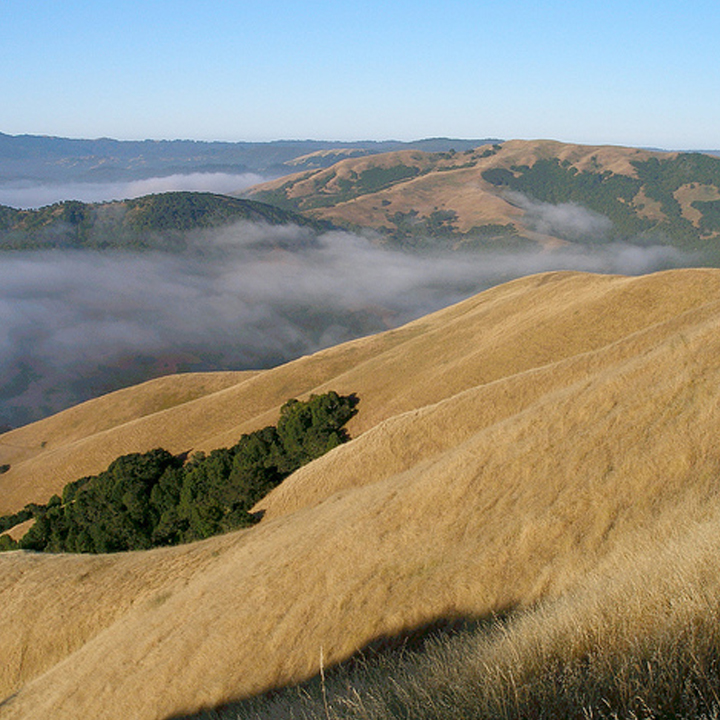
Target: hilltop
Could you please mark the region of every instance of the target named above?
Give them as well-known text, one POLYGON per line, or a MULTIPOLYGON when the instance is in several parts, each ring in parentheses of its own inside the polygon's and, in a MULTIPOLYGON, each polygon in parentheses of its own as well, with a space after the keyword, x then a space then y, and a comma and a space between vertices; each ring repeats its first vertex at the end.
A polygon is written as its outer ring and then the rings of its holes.
POLYGON ((514 140, 465 150, 440 152, 398 151, 369 157, 344 159, 328 168, 302 172, 251 188, 247 196, 318 218, 353 227, 375 228, 392 242, 407 246, 443 245, 484 248, 526 246, 551 248, 569 244, 594 244, 617 241, 639 244, 669 244, 684 249, 716 252, 720 233, 720 158, 699 153, 669 153, 611 146, 580 146, 551 141, 526 141, 514 140))
POLYGON ((17 250, 58 248, 63 249, 179 249, 184 247, 188 232, 218 228, 242 221, 275 225, 295 225, 320 230, 331 226, 327 223, 314 221, 292 212, 259 202, 210 193, 186 192, 170 192, 149 195, 134 199, 102 203, 85 203, 78 201, 65 201, 34 210, 20 210, 0 205, 0 250, 17 250))
POLYGON ((257 526, 189 545, 106 556, 39 555, 17 552, 0 554, 1 637, 3 658, 0 718, 167 718, 298 681, 317 673, 321 656, 329 666, 369 644, 443 621, 526 611, 524 622, 538 632, 508 650, 517 669, 530 657, 571 658, 624 647, 622 642, 680 638, 685 626, 709 637, 720 595, 716 542, 720 534, 718 434, 719 430, 720 270, 672 270, 636 278, 563 272, 531 276, 502 285, 397 329, 330 348, 273 369, 255 373, 170 377, 103 397, 0 437, 0 462, 11 466, 0 478, 5 512, 48 497, 71 478, 103 469, 118 454, 161 446, 175 452, 226 446, 241 434, 274 422, 284 400, 332 389, 360 397, 360 411, 347 427, 352 440, 294 473, 255 508, 265 513, 257 526))

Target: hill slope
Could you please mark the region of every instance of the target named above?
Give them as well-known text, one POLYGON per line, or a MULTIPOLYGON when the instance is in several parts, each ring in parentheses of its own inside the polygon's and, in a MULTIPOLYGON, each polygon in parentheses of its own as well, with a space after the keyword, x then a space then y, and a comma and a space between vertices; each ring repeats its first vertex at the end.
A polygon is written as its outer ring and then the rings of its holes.
POLYGON ((182 248, 188 232, 220 227, 243 221, 280 225, 291 224, 318 228, 328 227, 327 223, 318 223, 292 212, 262 203, 209 193, 185 192, 171 192, 144 196, 130 200, 101 203, 83 203, 79 201, 66 201, 34 210, 19 210, 0 205, 0 250, 61 248, 66 249, 115 249, 182 248))
POLYGON ((379 229, 396 242, 407 245, 425 244, 429 240, 485 246, 536 242, 548 247, 566 243, 595 243, 615 240, 668 243, 687 249, 716 250, 720 232, 720 158, 698 153, 665 153, 610 146, 579 146, 550 141, 523 141, 515 140, 464 151, 433 153, 413 151, 396 152, 370 157, 345 159, 326 169, 306 172, 257 186, 249 191, 248 196, 334 222, 379 229))
MULTIPOLYGON (((3 666, 0 718, 161 718, 297 680, 317 672, 321 648, 327 663, 342 659, 370 641, 446 618, 475 617, 565 595, 645 546, 649 554, 702 525, 720 529, 718 433, 719 429, 720 271, 688 269, 635 278, 556 273, 526 278, 493 289, 400 329, 333 348, 275 369, 191 390, 193 379, 184 377, 185 393, 161 402, 150 401, 148 386, 136 390, 142 411, 134 411, 131 389, 1 436, 2 461, 13 466, 0 480, 16 507, 41 493, 33 485, 41 477, 45 496, 73 474, 91 472, 119 453, 162 445, 174 450, 220 446, 241 431, 274 420, 284 399, 330 388, 360 395, 360 412, 349 427, 354 440, 294 474, 261 503, 266 518, 256 527, 187 546, 111 556, 77 557, 7 553, 0 556, 3 666)), ((646 617, 639 613, 631 632, 648 632, 646 617)), ((707 572, 717 576, 717 562, 702 556, 707 572)))

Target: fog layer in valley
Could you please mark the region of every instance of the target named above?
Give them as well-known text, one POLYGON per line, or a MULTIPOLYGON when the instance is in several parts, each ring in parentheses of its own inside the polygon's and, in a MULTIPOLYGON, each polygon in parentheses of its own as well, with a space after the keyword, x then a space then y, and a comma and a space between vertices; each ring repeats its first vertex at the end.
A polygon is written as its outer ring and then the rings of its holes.
POLYGON ((77 200, 88 203, 137 198, 148 194, 178 191, 210 192, 222 194, 230 194, 242 191, 251 186, 264 181, 268 178, 252 173, 237 174, 196 172, 189 174, 180 174, 127 181, 107 182, 80 182, 60 184, 39 184, 28 181, 19 181, 0 184, 0 204, 19 209, 33 209, 52 204, 65 200, 77 200))
POLYGON ((415 254, 381 248, 369 237, 338 231, 320 235, 295 227, 272 227, 242 223, 219 232, 196 234, 184 253, 153 253, 62 251, 3 253, 0 273, 0 425, 18 426, 104 392, 173 371, 265 368, 334 344, 399 325, 512 278, 553 269, 634 274, 691 263, 692 259, 668 248, 607 244, 593 250, 513 253, 492 252, 415 254))
POLYGON ((610 219, 585 207, 574 203, 563 203, 555 204, 539 201, 522 193, 515 191, 510 191, 504 194, 506 199, 512 204, 524 210, 523 222, 534 231, 551 236, 559 237, 575 242, 589 241, 593 243, 602 242, 612 231, 613 225, 610 219))

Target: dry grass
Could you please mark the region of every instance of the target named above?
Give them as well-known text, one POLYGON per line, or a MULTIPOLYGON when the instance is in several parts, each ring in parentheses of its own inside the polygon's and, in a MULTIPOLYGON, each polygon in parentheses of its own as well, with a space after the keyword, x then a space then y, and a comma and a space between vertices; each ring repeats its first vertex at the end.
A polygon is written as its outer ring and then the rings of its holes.
POLYGON ((274 369, 254 374, 220 374, 221 387, 207 386, 207 374, 174 376, 110 395, 0 437, 0 463, 11 463, 11 471, 0 476, 0 512, 16 511, 31 501, 44 502, 67 483, 81 476, 98 472, 120 454, 163 446, 174 452, 228 446, 242 433, 275 421, 280 405, 289 398, 333 388, 340 392, 357 392, 363 400, 360 414, 350 425, 354 436, 397 414, 436 403, 458 393, 608 345, 639 330, 707 303, 720 286, 716 272, 697 270, 687 275, 680 271, 647 278, 626 279, 571 273, 551 273, 517 280, 396 330, 330 349, 274 369), (163 388, 163 406, 151 412, 147 398, 159 388, 163 388), (179 401, 172 406, 165 399, 177 383, 179 401), (118 400, 118 410, 110 410, 118 400))
MULTIPOLYGON (((186 405, 240 384, 257 374, 253 372, 217 372, 213 373, 190 373, 159 378, 136 386, 111 393, 25 427, 0 435, 0 462, 10 464, 11 471, 0 476, 0 513, 10 513, 22 508, 26 502, 44 502, 73 478, 98 470, 101 464, 83 459, 64 468, 62 458, 83 455, 81 447, 90 437, 105 438, 126 428, 135 439, 128 441, 138 443, 138 433, 133 431, 138 425, 157 424, 164 415, 174 412, 182 413, 186 405)), ((102 462, 117 449, 117 444, 110 441, 102 462)))
POLYGON ((74 441, 62 450, 66 456, 110 445, 130 450, 128 428, 138 423, 140 437, 169 438, 184 446, 219 441, 240 428, 270 421, 283 399, 328 388, 358 393, 362 401, 351 431, 356 439, 295 474, 263 502, 267 518, 256 527, 185 547, 101 557, 38 556, 14 552, 0 556, 0 636, 5 659, 0 696, 18 694, 0 710, 2 718, 160 718, 248 696, 316 674, 320 647, 329 666, 370 642, 444 618, 481 617, 513 608, 528 609, 507 634, 493 635, 464 669, 485 686, 488 666, 512 667, 514 683, 559 658, 574 660, 598 643, 621 658, 629 651, 624 640, 663 638, 664 628, 703 616, 716 595, 714 545, 718 535, 720 459, 715 443, 720 429, 720 271, 686 269, 633 279, 558 272, 515 281, 394 331, 327 350, 183 404, 74 441), (688 601, 707 585, 708 591, 695 606, 688 601))
POLYGON ((637 533, 634 553, 616 552, 566 596, 456 634, 431 636, 420 652, 403 650, 380 656, 366 654, 365 659, 334 669, 321 684, 318 678, 300 687, 232 706, 218 713, 201 715, 222 720, 289 718, 376 720, 399 717, 426 719, 467 717, 492 719, 539 718, 717 718, 720 714, 720 682, 718 660, 720 649, 720 585, 717 572, 717 548, 720 541, 720 522, 715 518, 695 525, 678 527, 662 549, 647 534, 637 533))
POLYGON ((391 216, 398 212, 405 213, 416 211, 421 215, 427 216, 437 209, 447 209, 457 212, 457 230, 467 231, 476 226, 491 223, 504 224, 509 222, 522 223, 523 212, 492 191, 491 186, 482 179, 482 172, 491 166, 480 160, 475 168, 432 173, 401 182, 389 188, 326 208, 312 211, 317 217, 333 221, 339 220, 365 227, 380 227, 388 224, 387 215, 391 216))
POLYGON ((703 202, 720 200, 720 191, 714 185, 705 185, 694 183, 689 183, 679 188, 674 194, 675 199, 680 203, 683 217, 691 222, 698 228, 702 217, 702 212, 696 208, 692 206, 692 202, 699 201, 703 202))
MULTIPOLYGON (((426 174, 399 182, 386 189, 324 208, 305 210, 319 218, 366 227, 378 228, 392 224, 387 218, 397 212, 417 211, 421 216, 428 216, 436 209, 448 209, 457 212, 457 228, 463 232, 485 224, 513 224, 521 230, 524 236, 546 246, 564 242, 560 238, 538 235, 523 223, 524 211, 511 204, 491 185, 482 178, 482 173, 490 168, 509 168, 516 165, 533 165, 538 159, 557 158, 570 163, 580 171, 605 171, 637 177, 632 161, 643 161, 652 157, 673 158, 673 154, 646 151, 616 146, 590 146, 569 144, 546 140, 512 140, 502 144, 500 151, 488 157, 458 153, 450 158, 436 154, 413 151, 401 151, 366 157, 345 159, 329 168, 309 175, 305 173, 256 186, 253 191, 272 190, 291 182, 289 197, 302 201, 316 196, 319 182, 323 193, 343 195, 339 180, 353 179, 370 167, 390 167, 402 164, 410 164, 422 169, 426 174)), ((654 218, 656 213, 648 200, 645 216, 654 218)))
POLYGON ((638 215, 643 218, 653 221, 662 221, 665 217, 661 203, 657 200, 648 197, 643 188, 633 200, 633 204, 637 209, 638 215))

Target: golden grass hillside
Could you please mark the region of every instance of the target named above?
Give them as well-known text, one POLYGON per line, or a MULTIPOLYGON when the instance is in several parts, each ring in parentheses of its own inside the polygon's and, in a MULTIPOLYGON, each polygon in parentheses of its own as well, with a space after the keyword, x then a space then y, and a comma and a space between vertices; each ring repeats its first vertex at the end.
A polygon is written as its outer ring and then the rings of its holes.
MULTIPOLYGON (((638 178, 633 161, 676 159, 679 153, 655 152, 626 147, 577 145, 548 140, 512 140, 494 146, 488 145, 459 153, 431 153, 406 150, 365 157, 344 159, 327 168, 299 173, 255 186, 249 191, 250 197, 275 203, 283 202, 306 215, 336 223, 368 228, 398 230, 398 215, 414 214, 417 221, 439 211, 455 213, 454 228, 458 233, 467 233, 484 226, 512 225, 520 236, 545 246, 566 245, 567 239, 554 234, 555 230, 535 227, 526 207, 514 197, 486 180, 482 174, 489 170, 510 169, 532 165, 541 160, 556 160, 564 167, 570 167, 579 172, 606 173, 638 178)), ((696 222, 700 213, 691 205, 694 200, 715 198, 719 188, 694 181, 676 195, 684 214, 696 222)), ((630 204, 637 213, 650 219, 661 220, 664 216, 659 203, 641 193, 630 204)))
MULTIPOLYGON (((296 472, 259 505, 267 512, 259 526, 187 546, 107 556, 40 555, 18 552, 0 554, 0 629, 2 718, 165 718, 307 678, 317 672, 321 649, 327 663, 344 659, 369 642, 445 618, 476 617, 545 600, 585 597, 602 604, 602 592, 587 590, 603 568, 631 566, 639 546, 648 558, 703 526, 720 527, 720 364, 720 270, 681 270, 634 278, 552 273, 510 282, 394 331, 349 343, 256 375, 222 378, 192 391, 193 378, 167 379, 167 400, 149 400, 133 418, 132 390, 124 391, 128 409, 97 411, 101 399, 0 438, 13 444, 12 470, 0 478, 20 506, 31 497, 36 481, 47 496, 78 472, 95 472, 118 454, 163 445, 175 451, 229 444, 238 433, 274 421, 283 400, 329 388, 360 395, 360 412, 350 427, 354 440, 296 472), (62 439, 63 416, 74 419, 68 441, 62 439), (175 381, 186 384, 176 396, 170 388, 175 381)), ((633 610, 637 621, 628 631, 640 635, 658 627, 649 614, 633 610)), ((720 563, 703 555, 704 572, 717 575, 720 563)), ((139 398, 153 389, 140 385, 139 398)))

